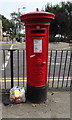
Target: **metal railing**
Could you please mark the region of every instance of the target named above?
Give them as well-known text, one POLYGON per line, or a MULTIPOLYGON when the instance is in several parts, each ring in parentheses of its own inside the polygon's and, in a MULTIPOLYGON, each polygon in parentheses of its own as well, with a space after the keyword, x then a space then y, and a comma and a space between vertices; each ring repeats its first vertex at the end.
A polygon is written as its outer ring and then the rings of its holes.
MULTIPOLYGON (((22 86, 26 87, 26 63, 25 54, 25 50, 2 50, 0 51, 2 54, 2 64, 1 69, 2 73, 2 77, 0 77, 0 85, 1 89, 4 89, 11 88, 15 85, 16 86, 22 86)), ((48 89, 56 88, 57 89, 62 88, 60 89, 66 88, 64 89, 69 88, 71 88, 72 87, 72 83, 71 78, 72 80, 71 72, 71 68, 72 54, 71 50, 50 50, 49 52, 48 59, 49 57, 48 62, 48 89)))

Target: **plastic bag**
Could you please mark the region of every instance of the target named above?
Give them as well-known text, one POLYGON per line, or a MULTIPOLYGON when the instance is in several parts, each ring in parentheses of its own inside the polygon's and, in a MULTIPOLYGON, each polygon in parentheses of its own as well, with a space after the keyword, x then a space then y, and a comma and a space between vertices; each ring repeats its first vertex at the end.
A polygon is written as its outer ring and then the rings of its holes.
POLYGON ((25 100, 25 91, 24 87, 14 86, 14 87, 10 89, 10 101, 13 103, 20 103, 25 102, 26 98, 25 100))

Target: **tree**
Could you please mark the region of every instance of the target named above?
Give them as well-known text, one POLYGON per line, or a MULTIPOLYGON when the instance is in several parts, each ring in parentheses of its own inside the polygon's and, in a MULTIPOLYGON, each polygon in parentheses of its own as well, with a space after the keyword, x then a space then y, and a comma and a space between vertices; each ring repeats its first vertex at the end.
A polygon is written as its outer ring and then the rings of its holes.
POLYGON ((16 31, 19 19, 18 18, 18 14, 15 12, 14 12, 10 14, 11 18, 11 22, 14 24, 13 33, 15 35, 16 35, 16 31))
POLYGON ((72 2, 65 2, 67 3, 63 2, 59 2, 61 3, 54 5, 47 3, 47 5, 45 7, 45 11, 47 12, 51 12, 55 14, 55 20, 52 22, 51 27, 51 34, 55 36, 56 34, 60 34, 66 36, 71 36, 72 34, 72 26, 71 28, 72 24, 72 2))
POLYGON ((19 15, 15 12, 11 13, 10 15, 12 19, 11 20, 15 23, 17 23, 19 21, 18 16, 19 15))
POLYGON ((14 31, 16 35, 16 30, 20 31, 21 29, 22 27, 23 29, 23 24, 20 20, 20 17, 21 13, 20 12, 18 13, 14 12, 10 14, 12 19, 10 20, 15 24, 15 28, 14 31))
POLYGON ((0 14, 0 18, 2 19, 3 31, 4 32, 10 33, 8 32, 10 32, 10 28, 14 29, 12 28, 14 28, 14 24, 9 20, 5 17, 3 17, 5 16, 0 14))

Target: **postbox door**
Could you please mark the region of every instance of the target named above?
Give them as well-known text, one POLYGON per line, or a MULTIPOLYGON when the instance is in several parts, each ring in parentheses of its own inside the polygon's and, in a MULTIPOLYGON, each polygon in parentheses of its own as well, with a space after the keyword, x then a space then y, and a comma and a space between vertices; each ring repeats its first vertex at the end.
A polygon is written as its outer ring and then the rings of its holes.
POLYGON ((29 77, 28 84, 30 84, 32 86, 42 86, 46 84, 47 80, 47 58, 48 60, 47 51, 47 47, 45 47, 45 43, 47 45, 45 42, 45 38, 43 37, 35 37, 33 38, 32 39, 32 45, 33 43, 32 52, 33 50, 32 54, 30 54, 28 62, 29 67, 28 70, 28 79, 29 77))
POLYGON ((38 31, 38 29, 36 32, 38 32, 37 35, 34 30, 34 32, 32 32, 32 34, 30 29, 27 29, 28 33, 27 31, 27 35, 29 32, 28 38, 27 36, 26 46, 27 50, 26 48, 27 63, 27 83, 31 86, 35 86, 35 87, 39 86, 43 86, 47 84, 47 75, 48 71, 47 73, 48 58, 48 45, 49 41, 47 40, 49 40, 48 35, 49 37, 49 26, 45 26, 47 27, 43 30, 45 31, 41 31, 41 29, 39 33, 38 31), (41 32, 43 33, 40 33, 41 32))

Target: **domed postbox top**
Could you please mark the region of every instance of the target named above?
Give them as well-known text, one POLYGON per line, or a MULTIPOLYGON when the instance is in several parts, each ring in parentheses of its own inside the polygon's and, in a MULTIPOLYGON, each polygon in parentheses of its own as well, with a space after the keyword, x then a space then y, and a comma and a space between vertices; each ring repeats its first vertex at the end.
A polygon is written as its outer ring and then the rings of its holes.
POLYGON ((50 20, 55 18, 55 15, 52 13, 40 11, 39 10, 37 7, 35 12, 31 12, 23 15, 21 16, 20 17, 21 21, 24 21, 26 23, 33 23, 31 22, 36 23, 38 23, 43 22, 41 23, 45 22, 45 23, 50 21, 50 20))

